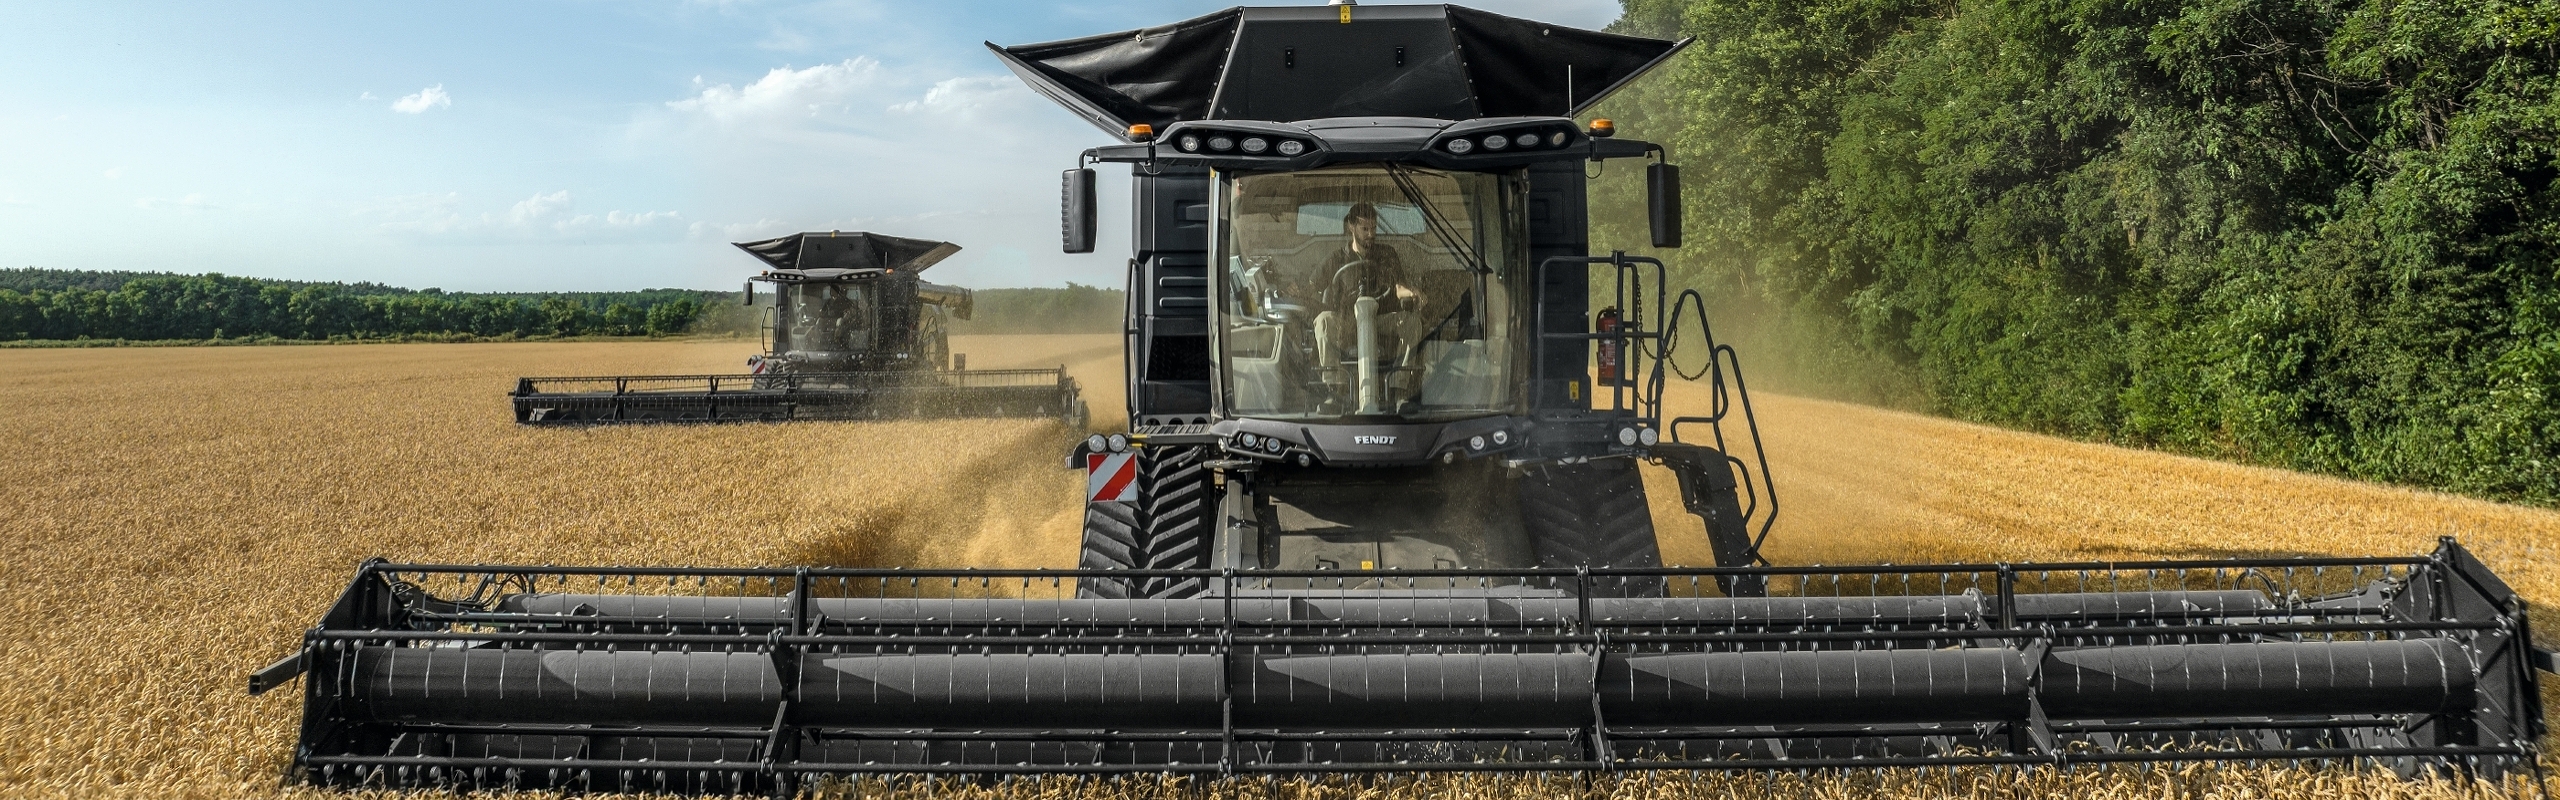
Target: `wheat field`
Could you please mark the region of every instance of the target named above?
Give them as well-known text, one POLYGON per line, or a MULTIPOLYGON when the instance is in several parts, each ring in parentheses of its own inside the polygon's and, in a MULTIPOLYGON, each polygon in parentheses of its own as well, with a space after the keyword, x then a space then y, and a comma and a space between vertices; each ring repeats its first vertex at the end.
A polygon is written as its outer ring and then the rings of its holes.
MULTIPOLYGON (((1081 477, 1059 466, 1073 433, 1045 420, 529 429, 511 424, 503 394, 516 376, 734 371, 753 343, 689 342, 34 350, 0 351, 0 543, 0 693, 0 797, 262 798, 311 794, 279 785, 299 715, 297 691, 245 696, 245 674, 289 650, 363 559, 629 565, 856 565, 1066 567, 1075 562, 1081 477)), ((1768 395, 1756 398, 1784 509, 1767 554, 1781 564, 2424 552, 2438 535, 2457 535, 2536 603, 2560 603, 2560 513, 2081 443, 1843 404, 1768 395)), ((1913 771, 1806 776, 1641 776, 1579 780, 1457 777, 1206 785, 1159 779, 870 784, 832 789, 847 796, 1384 798, 1389 797, 2124 797, 2305 798, 2466 797, 2497 788, 2409 782, 2337 771, 2227 767, 2219 770, 1913 771)), ((1121 405, 1117 340, 1092 336, 955 338, 977 368, 1069 365, 1101 419, 1121 405)), ((1704 538, 1667 476, 1649 471, 1666 559, 1701 564, 1704 538)), ((1700 411, 1704 391, 1683 385, 1670 394, 1674 411, 1700 411)))

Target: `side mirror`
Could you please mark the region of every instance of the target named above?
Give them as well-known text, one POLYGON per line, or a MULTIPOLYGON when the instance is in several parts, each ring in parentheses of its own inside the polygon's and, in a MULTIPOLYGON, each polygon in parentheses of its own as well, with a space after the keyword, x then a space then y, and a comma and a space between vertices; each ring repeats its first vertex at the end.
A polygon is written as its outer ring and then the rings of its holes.
POLYGON ((750 307, 755 306, 755 290, 753 281, 747 281, 744 285, 744 300, 743 305, 750 307))
POLYGON ((1676 248, 1682 245, 1681 225, 1682 221, 1681 192, 1677 166, 1666 163, 1654 163, 1647 166, 1648 210, 1652 246, 1656 248, 1676 248))
POLYGON ((1097 220, 1095 193, 1096 172, 1089 167, 1064 171, 1062 178, 1062 252, 1073 254, 1090 253, 1094 251, 1097 220))

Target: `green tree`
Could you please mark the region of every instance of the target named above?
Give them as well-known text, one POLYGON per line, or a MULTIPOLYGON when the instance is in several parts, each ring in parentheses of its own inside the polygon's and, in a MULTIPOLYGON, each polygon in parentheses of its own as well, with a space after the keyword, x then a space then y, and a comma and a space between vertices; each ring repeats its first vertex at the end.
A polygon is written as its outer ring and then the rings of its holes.
POLYGON ((651 307, 646 316, 646 333, 653 336, 679 335, 690 331, 695 321, 701 314, 701 304, 690 298, 681 298, 676 300, 660 303, 651 307))
MULTIPOLYGON (((1620 30, 1700 38, 1687 55, 1604 108, 1634 135, 1667 142, 1685 171, 1690 247, 1668 255, 1685 282, 1716 294, 1719 309, 1757 311, 1806 384, 1987 421, 2300 468, 2546 502, 2560 501, 2560 434, 2550 400, 2560 349, 2560 213, 2560 1, 2342 4, 2311 0, 1810 0, 1630 0, 1620 30)), ((1595 191, 1596 239, 1628 241, 1635 209, 1609 189, 1595 191)))

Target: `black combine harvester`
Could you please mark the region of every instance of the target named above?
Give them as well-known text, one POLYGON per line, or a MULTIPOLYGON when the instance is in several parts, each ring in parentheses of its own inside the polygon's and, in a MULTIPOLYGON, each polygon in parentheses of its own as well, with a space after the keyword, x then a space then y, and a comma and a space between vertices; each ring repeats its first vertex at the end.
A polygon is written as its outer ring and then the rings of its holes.
MULTIPOLYGON (((368 563, 294 654, 250 678, 260 692, 307 672, 296 773, 315 785, 791 794, 830 775, 1193 774, 1810 769, 2295 759, 2497 779, 2532 765, 2543 730, 2537 680, 2552 658, 2532 645, 2523 600, 2455 542, 2415 557, 1849 567, 1773 567, 1755 555, 1776 509, 1733 351, 1713 341, 1694 293, 1670 302, 1658 262, 1587 254, 1584 169, 1593 161, 1661 154, 1573 116, 1681 47, 1679 43, 1574 30, 1447 6, 1243 8, 1150 30, 996 50, 1030 85, 1129 140, 1086 157, 1132 164, 1138 205, 1129 330, 1130 434, 1087 440, 1072 456, 1090 477, 1082 569, 1035 571, 529 567, 368 563), (1671 468, 1719 564, 1662 567, 1638 464, 1671 468), (1661 393, 1676 342, 1696 347, 1712 404, 1704 417, 1663 419, 1661 393)), ((1068 250, 1091 250, 1094 177, 1081 168, 1066 176, 1068 250)), ((1677 244, 1677 182, 1661 163, 1649 167, 1656 243, 1677 244)))
POLYGON ((749 374, 520 378, 510 397, 517 422, 530 424, 974 417, 1057 417, 1080 429, 1086 417, 1078 386, 1063 369, 966 370, 964 357, 949 352, 946 318, 969 319, 974 300, 970 290, 920 280, 919 273, 961 249, 954 244, 860 232, 802 233, 735 245, 769 266, 747 283, 746 303, 755 304, 755 282, 773 283, 776 292, 763 324, 764 353, 749 358, 749 374))

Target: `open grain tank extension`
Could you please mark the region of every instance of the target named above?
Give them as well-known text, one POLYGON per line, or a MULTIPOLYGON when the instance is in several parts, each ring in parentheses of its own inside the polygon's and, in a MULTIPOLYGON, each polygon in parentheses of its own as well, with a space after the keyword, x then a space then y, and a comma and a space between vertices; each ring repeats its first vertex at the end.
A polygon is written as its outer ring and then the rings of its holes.
MULTIPOLYGON (((2552 657, 2532 645, 2524 601, 2454 541, 2413 557, 1851 567, 1770 566, 1757 555, 1778 507, 1734 350, 1715 341, 1696 292, 1672 293, 1658 261, 1588 252, 1585 175, 1595 161, 1646 158, 1654 243, 1678 244, 1678 181, 1659 148, 1574 116, 1682 44, 1582 31, 1448 6, 1240 8, 1164 27, 994 51, 1032 86, 1123 139, 1081 159, 1131 163, 1137 225, 1129 275, 1129 433, 1088 438, 1067 459, 1088 475, 1081 569, 1045 571, 513 567, 368 563, 292 655, 251 677, 256 692, 307 673, 295 773, 312 784, 791 794, 831 775, 1736 770, 2286 759, 2499 778, 2530 767, 2543 732, 2538 681, 2552 657), (1715 566, 1664 567, 1639 468, 1671 469, 1688 511, 1702 517, 1715 566), (1661 391, 1672 373, 1707 383, 1704 416, 1664 418, 1661 391)), ((1091 251, 1095 176, 1080 163, 1065 176, 1067 251, 1091 251)))
POLYGON ((970 319, 974 299, 969 289, 921 281, 919 273, 961 249, 954 244, 860 232, 801 233, 737 246, 769 266, 747 283, 746 302, 755 304, 757 282, 773 284, 773 304, 765 309, 762 353, 749 358, 747 374, 520 378, 510 396, 517 421, 530 424, 960 417, 1058 417, 1081 429, 1085 413, 1078 386, 1062 369, 966 370, 964 358, 949 352, 947 319, 970 319))

